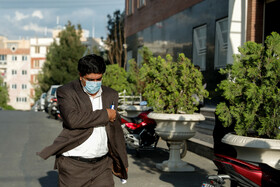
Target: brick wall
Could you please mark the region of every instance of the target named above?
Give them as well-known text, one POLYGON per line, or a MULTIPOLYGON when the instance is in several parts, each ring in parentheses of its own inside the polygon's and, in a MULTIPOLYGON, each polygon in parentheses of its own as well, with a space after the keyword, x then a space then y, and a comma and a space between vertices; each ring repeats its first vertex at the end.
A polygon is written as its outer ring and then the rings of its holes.
POLYGON ((264 0, 248 0, 247 25, 247 33, 246 40, 249 41, 254 41, 258 43, 262 43, 263 41, 263 29, 264 21, 263 23, 264 17, 264 0))
MULTIPOLYGON (((127 15, 126 17, 125 24, 125 29, 126 37, 127 37, 140 31, 160 21, 165 19, 194 5, 202 1, 203 0, 146 0, 146 6, 140 7, 142 8, 137 8, 137 0, 134 1, 133 6, 133 12, 131 15, 127 15)), ((128 7, 127 4, 129 0, 126 0, 126 7, 128 7)))

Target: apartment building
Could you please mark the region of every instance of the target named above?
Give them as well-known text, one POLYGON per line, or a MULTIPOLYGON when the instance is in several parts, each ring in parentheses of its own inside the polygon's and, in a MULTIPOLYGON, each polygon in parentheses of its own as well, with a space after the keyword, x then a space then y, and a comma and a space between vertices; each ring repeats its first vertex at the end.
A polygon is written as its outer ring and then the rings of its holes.
POLYGON ((259 43, 264 42, 265 38, 273 31, 280 32, 280 25, 276 23, 278 22, 278 10, 280 10, 280 0, 126 0, 125 7, 126 12, 125 21, 125 32, 127 51, 127 59, 135 58, 140 65, 141 59, 139 52, 143 46, 148 47, 156 56, 160 55, 164 57, 167 53, 173 55, 175 59, 179 53, 183 53, 196 65, 200 66, 206 82, 208 90, 213 93, 217 85, 223 77, 218 72, 220 68, 224 68, 228 64, 232 64, 233 60, 232 55, 238 53, 238 47, 243 45, 247 41, 255 41, 259 43))
POLYGON ((0 68, 1 74, 4 79, 4 84, 8 86, 9 96, 9 102, 8 104, 20 110, 29 110, 32 102, 30 98, 30 94, 29 90, 31 89, 30 78, 30 55, 29 40, 9 40, 5 37, 1 37, 0 42, 0 68))
POLYGON ((59 43, 58 38, 54 39, 55 38, 31 38, 30 41, 30 82, 32 86, 32 87, 30 90, 30 95, 32 99, 32 104, 34 104, 35 89, 38 84, 38 76, 41 72, 44 64, 46 60, 46 56, 48 52, 49 48, 49 47, 54 40, 58 41, 59 43))
POLYGON ((38 82, 38 75, 41 71, 44 63, 46 59, 48 48, 54 39, 52 38, 33 38, 26 40, 10 40, 0 35, 0 69, 1 75, 4 79, 4 84, 8 87, 9 99, 8 104, 12 106, 18 110, 30 110, 33 104, 34 104, 35 88, 38 82))
MULTIPOLYGON (((16 110, 30 110, 34 103, 35 89, 38 84, 38 76, 42 71, 43 66, 46 60, 46 56, 48 52, 50 46, 55 39, 58 44, 59 42, 58 34, 62 30, 54 29, 52 38, 31 38, 27 40, 10 40, 6 37, 0 36, 0 74, 4 79, 4 84, 8 87, 9 97, 9 105, 13 106, 16 110)), ((84 30, 81 39, 82 43, 87 47, 90 52, 92 52, 92 48, 95 46, 99 48, 104 48, 102 41, 100 39, 94 38, 89 37, 88 31, 84 30)))

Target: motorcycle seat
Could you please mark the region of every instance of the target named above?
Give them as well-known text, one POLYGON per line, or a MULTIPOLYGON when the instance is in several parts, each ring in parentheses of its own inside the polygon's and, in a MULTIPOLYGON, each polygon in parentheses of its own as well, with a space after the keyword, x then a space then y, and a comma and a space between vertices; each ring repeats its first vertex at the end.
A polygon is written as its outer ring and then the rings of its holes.
POLYGON ((143 120, 143 119, 137 116, 138 117, 130 117, 121 115, 121 118, 127 122, 129 123, 133 123, 138 124, 142 122, 143 120))

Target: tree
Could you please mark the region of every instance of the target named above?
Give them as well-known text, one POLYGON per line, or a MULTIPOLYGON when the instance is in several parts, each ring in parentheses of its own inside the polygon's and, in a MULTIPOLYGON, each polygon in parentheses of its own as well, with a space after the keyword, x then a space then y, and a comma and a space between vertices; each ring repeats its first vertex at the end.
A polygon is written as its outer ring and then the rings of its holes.
POLYGON ((4 108, 5 109, 13 109, 12 107, 7 104, 9 100, 8 90, 6 86, 3 83, 3 79, 0 75, 0 97, 1 95, 0 100, 0 107, 4 108))
POLYGON ((108 58, 111 64, 117 64, 121 67, 125 67, 126 63, 126 49, 124 49, 125 40, 124 33, 124 19, 125 15, 124 12, 122 13, 118 10, 114 12, 113 16, 109 15, 107 15, 108 21, 107 30, 108 28, 109 33, 105 42, 108 48, 108 58))
MULTIPOLYGON (((72 26, 70 20, 65 29, 59 33, 59 44, 55 40, 51 45, 47 54, 46 61, 43 67, 43 73, 39 77, 39 82, 40 88, 42 92, 46 92, 51 85, 55 85, 64 84, 78 78, 79 74, 77 68, 78 61, 83 55, 85 53, 86 47, 82 45, 80 38, 82 33, 82 29, 80 25, 77 25, 77 30, 73 24, 72 26)), ((38 95, 36 93, 37 97, 40 94, 38 91, 38 95)))

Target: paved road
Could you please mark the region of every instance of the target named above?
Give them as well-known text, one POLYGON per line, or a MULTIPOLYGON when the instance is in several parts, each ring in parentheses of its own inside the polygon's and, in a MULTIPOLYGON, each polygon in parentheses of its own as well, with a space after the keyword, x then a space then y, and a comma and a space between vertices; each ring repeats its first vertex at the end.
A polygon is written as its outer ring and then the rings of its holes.
MULTIPOLYGON (((48 187, 57 186, 57 173, 53 168, 54 159, 53 157, 45 161, 38 157, 35 153, 51 143, 61 130, 61 122, 48 118, 46 114, 42 112, 4 111, 0 111, 0 187, 48 187)), ((199 187, 208 174, 216 174, 215 165, 209 160, 190 152, 187 155, 183 160, 196 168, 196 172, 169 173, 159 171, 154 165, 168 159, 168 153, 164 142, 160 140, 158 149, 154 151, 145 151, 141 152, 140 157, 136 157, 132 150, 128 150, 129 164, 129 178, 127 184, 122 185, 119 180, 115 178, 116 187, 174 187, 199 187)))
POLYGON ((51 143, 58 134, 60 130, 61 126, 59 122, 51 119, 48 119, 46 114, 42 112, 39 113, 35 112, 9 111, 0 111, 0 169, 0 187, 32 187, 45 186, 43 187, 57 186, 57 173, 52 170, 54 158, 50 158, 49 160, 45 161, 35 155, 39 151, 45 146, 51 143))

